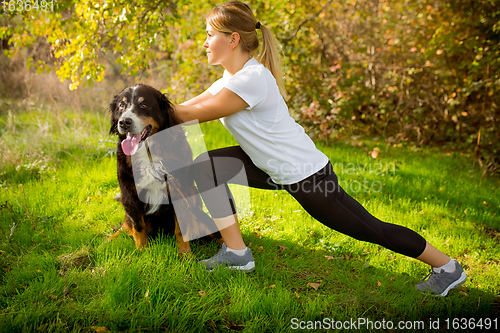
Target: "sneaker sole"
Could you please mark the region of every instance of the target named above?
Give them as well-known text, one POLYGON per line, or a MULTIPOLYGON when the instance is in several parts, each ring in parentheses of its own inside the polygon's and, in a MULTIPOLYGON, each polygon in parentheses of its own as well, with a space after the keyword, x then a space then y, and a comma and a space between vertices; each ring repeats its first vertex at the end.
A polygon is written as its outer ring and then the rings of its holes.
POLYGON ((242 271, 248 273, 253 271, 255 267, 255 263, 252 261, 243 266, 229 266, 227 267, 228 269, 242 271))
POLYGON ((221 268, 232 270, 246 272, 244 273, 249 273, 253 271, 255 267, 255 265, 254 261, 250 261, 252 262, 248 262, 246 265, 242 266, 228 266, 220 265, 211 269, 206 268, 211 272, 221 266, 221 268))
POLYGON ((457 288, 463 284, 466 280, 466 275, 463 271, 459 279, 449 285, 442 293, 434 295, 434 296, 439 297, 445 297, 451 289, 453 289, 457 288))

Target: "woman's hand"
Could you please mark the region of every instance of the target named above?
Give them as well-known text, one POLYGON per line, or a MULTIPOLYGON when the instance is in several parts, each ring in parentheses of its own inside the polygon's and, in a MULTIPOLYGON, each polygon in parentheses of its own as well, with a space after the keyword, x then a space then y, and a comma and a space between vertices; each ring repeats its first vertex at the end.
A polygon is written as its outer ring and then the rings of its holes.
POLYGON ((243 99, 233 92, 225 88, 211 97, 205 94, 211 94, 206 92, 183 104, 174 106, 175 110, 173 116, 176 121, 182 123, 187 122, 192 120, 196 120, 200 123, 225 117, 240 111, 248 107, 249 106, 243 99), (198 101, 195 105, 194 103, 198 101))

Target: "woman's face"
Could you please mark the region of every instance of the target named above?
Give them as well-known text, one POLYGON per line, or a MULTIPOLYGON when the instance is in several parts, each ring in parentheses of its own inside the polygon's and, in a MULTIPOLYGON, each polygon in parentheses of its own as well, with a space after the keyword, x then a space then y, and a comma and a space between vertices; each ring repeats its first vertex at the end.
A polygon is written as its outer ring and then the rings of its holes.
POLYGON ((223 64, 226 59, 230 56, 231 52, 230 41, 231 43, 231 35, 225 33, 219 32, 215 30, 207 22, 206 34, 207 32, 207 38, 203 45, 206 49, 208 59, 208 63, 211 65, 223 64))

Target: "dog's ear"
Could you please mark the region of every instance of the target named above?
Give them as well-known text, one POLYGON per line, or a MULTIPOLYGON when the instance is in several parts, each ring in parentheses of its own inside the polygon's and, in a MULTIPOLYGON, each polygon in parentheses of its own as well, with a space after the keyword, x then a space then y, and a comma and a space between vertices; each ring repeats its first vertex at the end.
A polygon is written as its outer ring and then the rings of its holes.
POLYGON ((171 127, 178 124, 174 119, 173 117, 173 113, 174 109, 173 105, 165 94, 161 94, 160 98, 159 99, 159 106, 162 113, 162 115, 166 121, 166 128, 171 127))
POLYGON ((117 104, 117 99, 119 95, 116 95, 111 102, 108 107, 108 112, 110 113, 111 119, 111 124, 109 132, 109 134, 118 134, 117 125, 117 119, 115 119, 114 114, 114 110, 115 112, 118 102, 117 104))

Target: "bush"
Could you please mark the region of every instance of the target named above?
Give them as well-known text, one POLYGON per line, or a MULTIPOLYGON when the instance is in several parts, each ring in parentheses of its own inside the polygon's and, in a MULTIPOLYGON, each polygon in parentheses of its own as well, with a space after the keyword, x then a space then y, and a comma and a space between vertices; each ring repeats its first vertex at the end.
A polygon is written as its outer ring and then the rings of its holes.
POLYGON ((494 93, 499 90, 500 48, 498 32, 500 28, 498 1, 420 1, 359 1, 331 2, 314 22, 309 23, 292 41, 283 38, 284 48, 287 53, 292 112, 314 137, 327 141, 349 132, 357 132, 382 135, 389 141, 409 140, 419 144, 435 144, 474 151, 480 162, 492 171, 499 171, 500 155, 500 131, 495 119, 499 119, 500 96, 494 93))

